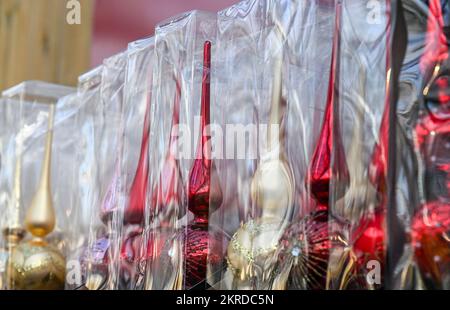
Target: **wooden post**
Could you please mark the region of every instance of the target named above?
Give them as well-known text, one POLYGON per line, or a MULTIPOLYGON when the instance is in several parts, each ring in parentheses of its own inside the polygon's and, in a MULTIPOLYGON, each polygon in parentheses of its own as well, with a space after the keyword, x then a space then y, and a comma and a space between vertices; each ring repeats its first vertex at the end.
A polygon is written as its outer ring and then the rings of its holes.
POLYGON ((81 5, 81 24, 71 25, 67 23, 66 16, 69 11, 66 7, 68 0, 0 0, 0 91, 26 80, 40 80, 69 85, 76 85, 78 76, 89 69, 90 63, 90 50, 92 26, 93 0, 78 0, 81 5))

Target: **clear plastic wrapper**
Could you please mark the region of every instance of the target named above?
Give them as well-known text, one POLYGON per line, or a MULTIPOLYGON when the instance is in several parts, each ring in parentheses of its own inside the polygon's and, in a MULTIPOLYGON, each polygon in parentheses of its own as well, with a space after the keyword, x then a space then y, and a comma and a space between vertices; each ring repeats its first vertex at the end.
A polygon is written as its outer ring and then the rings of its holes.
POLYGON ((181 219, 186 213, 185 191, 178 154, 178 139, 176 129, 180 121, 180 106, 181 94, 180 69, 176 64, 180 61, 170 62, 166 59, 181 57, 176 48, 170 49, 170 38, 181 36, 175 29, 173 33, 166 31, 161 37, 161 29, 157 26, 155 49, 156 62, 153 72, 153 80, 158 81, 158 87, 153 87, 152 100, 153 108, 152 108, 149 152, 151 152, 150 161, 151 176, 149 185, 150 191, 150 200, 146 210, 146 231, 149 256, 146 263, 147 267, 145 281, 145 289, 182 289, 183 248, 181 240, 177 240, 176 235, 181 229, 181 219))
MULTIPOLYGON (((1 129, 0 150, 0 172, 2 189, 7 183, 7 175, 3 175, 7 169, 8 165, 15 157, 7 155, 11 148, 10 143, 11 138, 7 138, 12 135, 11 131, 12 127, 8 127, 3 124, 1 129), (5 169, 5 163, 7 165, 5 169)), ((7 281, 7 265, 9 254, 9 250, 10 246, 7 238, 3 238, 3 232, 0 241, 0 290, 4 290, 8 288, 7 281)), ((6 192, 8 191, 3 191, 0 197, 0 212, 3 216, 0 217, 0 227, 8 227, 8 200, 11 195, 6 192)), ((0 97, 0 115, 2 116, 1 123, 6 125, 7 119, 6 114, 8 110, 6 100, 0 97)), ((11 192, 11 189, 7 190, 11 192)))
MULTIPOLYGON (((330 194, 329 190, 331 177, 334 172, 331 165, 333 149, 342 151, 340 139, 334 131, 339 130, 337 126, 337 105, 333 104, 335 75, 333 70, 339 56, 334 51, 337 43, 335 34, 336 22, 335 2, 314 1, 309 4, 301 1, 295 3, 277 2, 273 20, 281 25, 288 37, 285 44, 284 61, 286 65, 286 73, 285 88, 288 105, 286 120, 288 136, 288 159, 294 172, 295 188, 293 201, 294 207, 294 216, 283 232, 275 255, 271 278, 270 289, 325 289, 330 248, 335 246, 328 231, 329 205, 330 194), (298 6, 298 14, 291 5, 298 6)), ((345 162, 341 169, 346 170, 345 162)))
POLYGON ((118 289, 142 289, 144 284, 145 267, 148 256, 148 245, 147 240, 145 212, 149 195, 148 191, 149 187, 148 182, 150 177, 149 164, 149 153, 151 113, 151 103, 152 89, 157 86, 153 84, 153 72, 155 60, 154 47, 154 38, 152 37, 130 43, 128 49, 126 79, 125 83, 123 115, 124 121, 124 134, 125 138, 123 148, 122 167, 124 198, 124 212, 123 221, 124 225, 121 242, 120 264, 118 289))
POLYGON ((95 190, 91 202, 94 212, 92 216, 89 231, 87 280, 85 287, 91 290, 108 289, 115 289, 118 282, 118 274, 120 262, 120 248, 123 224, 123 182, 122 165, 123 143, 123 94, 126 69, 127 53, 123 52, 104 60, 100 90, 100 102, 96 105, 93 117, 94 128, 93 130, 95 162, 94 186, 95 190))
POLYGON ((102 65, 80 76, 78 80, 77 105, 76 120, 75 118, 76 125, 71 134, 76 144, 76 151, 73 152, 71 158, 75 164, 74 181, 72 189, 72 194, 74 197, 74 206, 67 214, 68 220, 67 227, 67 241, 66 284, 65 288, 69 290, 82 288, 86 281, 89 231, 91 219, 96 213, 92 203, 95 192, 95 171, 96 173, 94 126, 94 115, 100 101, 100 89, 102 73, 102 65))
POLYGON ((210 249, 216 260, 210 260, 209 282, 214 288, 225 289, 270 289, 276 258, 275 254, 280 237, 294 214, 295 182, 292 167, 288 158, 289 130, 286 125, 286 117, 289 106, 285 84, 287 77, 287 67, 284 61, 287 31, 274 17, 276 1, 245 1, 218 13, 217 57, 219 61, 213 79, 215 85, 213 94, 215 105, 222 108, 224 128, 226 159, 220 174, 223 183, 223 206, 214 214, 210 224, 211 233, 222 243, 210 249))
POLYGON ((200 167, 196 158, 203 158, 198 150, 202 144, 201 134, 207 122, 210 105, 209 98, 209 62, 211 50, 211 42, 214 42, 216 21, 215 14, 197 11, 193 11, 175 17, 158 25, 156 29, 156 52, 157 62, 153 80, 158 80, 158 87, 154 90, 153 99, 155 108, 151 130, 151 164, 150 168, 152 172, 150 205, 148 209, 149 227, 149 248, 153 249, 146 275, 146 289, 186 289, 204 287, 207 270, 206 264, 208 248, 208 216, 210 197, 209 175, 212 169, 210 160, 200 161, 200 167), (199 194, 197 186, 205 190, 199 194), (195 226, 199 218, 202 225, 195 226), (204 112, 200 113, 203 101, 204 112))
POLYGON ((334 130, 335 134, 341 135, 342 147, 345 157, 339 156, 337 148, 333 150, 332 166, 338 169, 333 171, 333 177, 330 184, 330 236, 343 239, 342 246, 333 248, 330 252, 328 288, 337 289, 379 289, 385 285, 384 280, 386 252, 386 217, 388 205, 387 199, 389 139, 391 124, 389 115, 391 103, 390 91, 391 85, 391 59, 392 21, 395 17, 395 8, 390 1, 383 1, 379 7, 379 15, 371 19, 367 15, 367 7, 355 1, 348 1, 341 4, 337 11, 340 22, 335 34, 340 38, 335 87, 339 114, 336 118, 338 122, 334 130), (347 172, 342 171, 343 164, 347 166, 347 172))
POLYGON ((431 0, 427 2, 421 1, 413 1, 403 2, 403 13, 408 33, 408 39, 406 53, 399 77, 399 97, 396 108, 396 157, 395 202, 389 215, 391 223, 389 251, 391 252, 392 272, 392 280, 391 287, 397 289, 450 289, 450 248, 448 234, 450 228, 449 151, 449 96, 450 92, 449 81, 449 7, 446 1, 431 0))
POLYGON ((60 289, 64 287, 65 277, 65 259, 66 221, 65 212, 72 209, 74 201, 72 194, 74 163, 71 159, 75 143, 74 139, 68 138, 74 129, 73 115, 76 109, 75 90, 69 87, 36 81, 30 81, 22 83, 3 92, 2 121, 3 128, 7 128, 2 135, 2 152, 1 189, 5 211, 2 215, 3 221, 2 229, 8 256, 6 270, 6 286, 10 289, 60 289))

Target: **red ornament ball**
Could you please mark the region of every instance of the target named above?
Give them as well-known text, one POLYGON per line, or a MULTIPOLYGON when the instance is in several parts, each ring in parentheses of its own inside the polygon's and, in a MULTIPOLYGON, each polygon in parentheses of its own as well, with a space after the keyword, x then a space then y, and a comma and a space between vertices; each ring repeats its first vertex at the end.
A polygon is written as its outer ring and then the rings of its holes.
POLYGON ((329 234, 328 217, 327 212, 319 211, 292 223, 286 230, 280 241, 280 247, 278 253, 278 267, 276 273, 280 273, 287 266, 291 266, 288 279, 285 285, 285 289, 325 289, 329 256, 333 241, 329 234))
POLYGON ((358 264, 364 268, 367 262, 371 260, 376 260, 383 264, 385 256, 385 213, 382 211, 378 211, 362 219, 353 234, 353 250, 358 260, 358 264))
POLYGON ((449 276, 450 270, 450 204, 437 201, 423 205, 413 218, 411 235, 413 248, 416 260, 423 276, 427 279, 432 281, 436 287, 442 287, 444 276, 449 276))

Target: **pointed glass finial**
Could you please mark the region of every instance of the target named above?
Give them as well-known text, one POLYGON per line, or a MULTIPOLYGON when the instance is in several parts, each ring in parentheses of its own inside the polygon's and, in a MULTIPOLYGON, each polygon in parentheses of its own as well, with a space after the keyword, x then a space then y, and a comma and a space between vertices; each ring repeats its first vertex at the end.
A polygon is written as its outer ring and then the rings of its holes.
POLYGON ((169 140, 168 149, 159 178, 153 197, 153 204, 151 204, 157 208, 153 210, 156 214, 159 224, 165 225, 167 220, 171 220, 171 215, 175 215, 174 220, 185 214, 179 207, 179 202, 182 196, 181 192, 183 188, 180 169, 177 159, 178 137, 176 131, 179 124, 179 116, 181 93, 181 88, 179 76, 174 75, 175 85, 175 93, 173 107, 171 131, 169 140))
MULTIPOLYGON (((369 260, 376 260, 380 262, 384 262, 385 254, 385 206, 387 202, 386 188, 387 182, 389 137, 390 125, 390 110, 391 68, 390 51, 386 51, 386 73, 385 96, 384 109, 380 126, 378 139, 372 152, 372 156, 368 168, 368 175, 371 187, 377 195, 376 200, 375 210, 364 210, 362 217, 352 233, 352 237, 353 241, 352 250, 355 255, 358 272, 365 273, 364 268, 369 260)), ((390 22, 388 20, 386 34, 386 45, 389 46, 391 39, 391 33, 390 22)), ((386 1, 388 18, 390 19, 390 3, 386 1)), ((384 263, 380 266, 384 268, 384 263)))
POLYGON ((200 142, 197 149, 196 158, 190 173, 189 182, 188 205, 189 209, 194 215, 194 221, 195 225, 207 228, 210 203, 213 207, 221 204, 222 197, 222 193, 220 188, 216 188, 217 191, 211 191, 211 178, 213 167, 212 168, 210 137, 209 127, 210 123, 210 79, 211 57, 211 42, 207 41, 204 45, 204 49, 202 86, 201 107, 201 123, 200 130, 202 134, 200 142))
POLYGON ((51 105, 50 108, 48 122, 48 130, 46 140, 44 159, 38 188, 32 200, 31 205, 26 215, 25 221, 25 225, 28 231, 34 236, 38 238, 42 238, 52 232, 55 226, 55 211, 53 205, 51 186, 51 152, 53 136, 54 105, 51 105))
POLYGON ((343 146, 340 133, 339 104, 339 69, 340 37, 342 4, 339 1, 336 6, 336 18, 332 52, 330 73, 326 106, 320 135, 308 170, 307 181, 307 186, 317 202, 317 211, 328 210, 330 194, 330 182, 333 177, 337 182, 335 191, 337 199, 343 196, 349 181, 349 175, 343 146))
POLYGON ((215 184, 214 189, 211 185, 211 179, 215 174, 215 167, 211 160, 211 151, 209 126, 210 124, 210 81, 211 59, 211 42, 205 41, 204 47, 201 105, 201 123, 200 129, 202 134, 195 159, 189 176, 188 199, 188 209, 193 213, 194 217, 193 223, 189 225, 187 232, 185 250, 186 259, 185 287, 191 288, 206 279, 207 267, 207 260, 209 249, 209 243, 213 240, 208 231, 208 222, 210 207, 213 208, 220 206, 222 199, 222 192, 219 184, 215 184))
POLYGON ((148 149, 150 129, 150 100, 149 100, 146 107, 141 145, 140 155, 134 179, 130 191, 128 205, 124 215, 124 222, 128 224, 139 224, 143 221, 144 217, 145 202, 147 190, 149 169, 148 156, 148 149))

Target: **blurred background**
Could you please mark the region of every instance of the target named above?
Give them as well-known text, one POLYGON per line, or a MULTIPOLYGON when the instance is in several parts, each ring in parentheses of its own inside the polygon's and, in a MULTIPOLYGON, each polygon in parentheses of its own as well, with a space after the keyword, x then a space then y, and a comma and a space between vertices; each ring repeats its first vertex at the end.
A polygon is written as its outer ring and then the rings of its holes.
POLYGON ((187 11, 198 9, 216 12, 238 2, 237 0, 78 0, 81 6, 81 23, 73 25, 67 24, 66 17, 69 10, 65 7, 70 0, 0 0, 0 92, 5 89, 25 80, 40 80, 69 85, 76 85, 77 77, 91 68, 101 64, 102 60, 126 48, 129 42, 152 35, 156 24, 174 15, 187 11))

